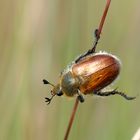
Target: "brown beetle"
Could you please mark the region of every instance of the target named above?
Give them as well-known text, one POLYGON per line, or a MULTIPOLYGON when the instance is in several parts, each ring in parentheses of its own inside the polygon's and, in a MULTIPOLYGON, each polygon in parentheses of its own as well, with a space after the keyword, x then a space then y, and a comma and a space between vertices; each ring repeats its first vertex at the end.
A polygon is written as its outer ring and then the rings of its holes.
POLYGON ((90 52, 85 53, 87 54, 82 55, 79 57, 61 73, 59 83, 55 86, 46 80, 45 79, 43 80, 44 84, 49 84, 53 86, 53 88, 51 91, 52 97, 50 98, 45 98, 47 103, 49 104, 52 99, 55 95, 62 96, 60 95, 65 95, 69 97, 78 96, 79 101, 84 103, 84 99, 83 95, 91 94, 92 95, 94 94, 100 96, 108 96, 117 94, 123 96, 125 99, 130 100, 134 99, 136 97, 129 97, 123 93, 116 90, 103 92, 101 90, 112 83, 117 77, 119 75, 120 69, 120 65, 121 67, 120 61, 116 56, 103 52, 96 53, 90 52))

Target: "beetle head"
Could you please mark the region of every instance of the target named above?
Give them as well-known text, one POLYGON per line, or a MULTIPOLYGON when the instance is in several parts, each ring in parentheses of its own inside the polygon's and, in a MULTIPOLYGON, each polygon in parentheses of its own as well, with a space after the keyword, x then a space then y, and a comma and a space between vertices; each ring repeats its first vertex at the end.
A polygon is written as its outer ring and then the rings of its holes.
POLYGON ((44 102, 47 102, 49 105, 51 101, 55 95, 61 96, 62 95, 63 95, 62 91, 60 87, 60 84, 57 84, 56 86, 51 83, 48 81, 44 79, 43 78, 43 83, 46 84, 51 85, 53 87, 51 91, 51 95, 53 96, 49 97, 51 98, 45 97, 46 101, 44 102))

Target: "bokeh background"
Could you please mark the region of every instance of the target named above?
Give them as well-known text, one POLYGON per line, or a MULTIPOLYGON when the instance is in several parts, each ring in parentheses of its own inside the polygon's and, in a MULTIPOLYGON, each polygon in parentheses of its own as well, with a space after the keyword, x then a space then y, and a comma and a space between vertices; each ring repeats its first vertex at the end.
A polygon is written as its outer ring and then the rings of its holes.
MULTIPOLYGON (((56 97, 49 106, 46 105, 44 97, 49 96, 51 87, 43 85, 42 81, 43 77, 56 84, 59 78, 60 73, 75 57, 91 48, 94 37, 94 31, 98 26, 106 1, 100 0, 34 0, 1 0, 0 3, 0 140, 62 140, 64 135, 75 100, 62 97, 56 97)), ((129 95, 134 96, 140 93, 140 13, 140 0, 127 1, 129 0, 112 0, 111 4, 103 30, 100 41, 96 50, 104 50, 118 56, 122 62, 122 69, 119 78, 112 87, 117 87, 129 95)), ((114 96, 106 98, 97 98, 93 96, 88 96, 85 102, 79 106, 69 138, 71 140, 130 140, 140 125, 140 98, 139 95, 135 101, 127 101, 119 96, 114 96)))

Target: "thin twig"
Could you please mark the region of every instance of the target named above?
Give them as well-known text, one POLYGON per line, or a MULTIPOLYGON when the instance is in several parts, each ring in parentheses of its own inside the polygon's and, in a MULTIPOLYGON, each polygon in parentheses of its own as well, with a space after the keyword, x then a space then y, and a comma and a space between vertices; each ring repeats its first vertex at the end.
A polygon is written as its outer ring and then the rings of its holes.
MULTIPOLYGON (((106 17, 110 4, 111 0, 107 0, 107 1, 104 12, 103 11, 103 15, 100 22, 96 35, 96 39, 92 49, 91 50, 92 52, 95 51, 96 47, 98 43, 99 38, 100 40, 100 35, 102 31, 102 30, 106 17)), ((77 109, 79 102, 78 97, 75 102, 75 104, 71 115, 67 129, 65 135, 64 140, 67 140, 72 126, 73 122, 77 109)))
POLYGON ((97 45, 100 38, 100 35, 102 31, 103 27, 106 17, 108 11, 111 1, 112 0, 107 0, 107 1, 103 14, 98 28, 96 33, 95 34, 96 36, 95 41, 91 50, 89 51, 94 52, 95 52, 96 48, 97 45))
POLYGON ((70 130, 72 126, 75 115, 75 113, 76 113, 79 102, 78 98, 77 97, 73 108, 73 109, 69 122, 66 133, 65 134, 64 140, 67 140, 70 132, 70 130))
POLYGON ((107 14, 111 1, 112 0, 107 0, 106 6, 103 14, 100 22, 97 34, 97 35, 100 39, 100 35, 102 31, 102 30, 105 20, 107 14))

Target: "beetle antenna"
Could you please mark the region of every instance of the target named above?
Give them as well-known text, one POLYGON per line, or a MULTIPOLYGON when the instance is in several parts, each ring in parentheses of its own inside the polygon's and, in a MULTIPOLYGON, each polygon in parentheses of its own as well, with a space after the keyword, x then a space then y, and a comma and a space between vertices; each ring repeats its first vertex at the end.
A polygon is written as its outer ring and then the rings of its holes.
POLYGON ((48 103, 46 104, 49 105, 53 98, 56 94, 53 94, 53 91, 51 91, 51 96, 52 94, 51 98, 45 97, 46 101, 44 101, 48 103))
POLYGON ((44 101, 48 103, 46 104, 49 105, 55 95, 52 95, 51 98, 45 97, 46 101, 44 101))
POLYGON ((54 85, 45 79, 43 79, 43 83, 46 84, 48 84, 54 87, 54 85))
MULTIPOLYGON (((44 101, 48 103, 46 104, 49 105, 51 101, 55 95, 55 94, 52 93, 52 90, 51 93, 52 94, 51 98, 45 97, 46 101, 44 101)), ((54 87, 54 85, 47 80, 45 79, 43 79, 43 83, 46 84, 48 84, 54 87)))

